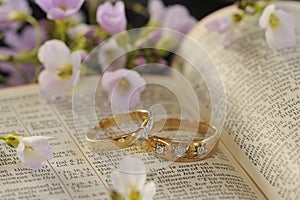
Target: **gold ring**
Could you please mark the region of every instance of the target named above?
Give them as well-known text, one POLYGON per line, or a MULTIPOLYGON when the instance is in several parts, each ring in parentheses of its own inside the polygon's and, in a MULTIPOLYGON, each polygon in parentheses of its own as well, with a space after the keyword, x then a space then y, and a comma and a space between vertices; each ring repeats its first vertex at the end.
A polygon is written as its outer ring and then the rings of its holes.
POLYGON ((149 111, 145 110, 134 110, 127 113, 121 113, 114 115, 108 117, 98 122, 94 128, 86 133, 86 139, 90 148, 94 150, 101 151, 113 150, 122 148, 126 148, 131 146, 137 142, 137 140, 142 140, 147 137, 152 127, 153 121, 149 111), (139 127, 135 130, 124 130, 129 127, 132 128, 133 123, 139 127), (123 126, 126 125, 127 127, 123 126), (118 130, 111 130, 116 129, 118 130))
POLYGON ((218 141, 217 133, 215 128, 204 122, 200 122, 183 119, 173 118, 168 118, 154 122, 152 130, 151 130, 148 138, 143 141, 142 146, 145 150, 149 152, 153 152, 157 157, 166 159, 170 161, 183 162, 193 162, 198 161, 204 159, 208 157, 216 150, 218 141), (152 134, 156 133, 160 134, 163 132, 167 133, 170 132, 174 132, 168 137, 164 137, 152 134), (195 135, 191 137, 187 138, 187 135, 182 135, 185 137, 178 137, 184 131, 191 135, 191 133, 195 133, 195 135))

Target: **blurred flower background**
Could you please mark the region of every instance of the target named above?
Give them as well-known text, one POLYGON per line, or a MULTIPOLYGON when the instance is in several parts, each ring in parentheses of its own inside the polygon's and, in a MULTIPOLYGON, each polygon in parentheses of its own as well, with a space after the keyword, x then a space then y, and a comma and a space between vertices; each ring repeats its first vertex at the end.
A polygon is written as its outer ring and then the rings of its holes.
MULTIPOLYGON (((234 2, 217 0, 207 2, 197 1, 173 1, 151 0, 135 1, 131 0, 123 1, 83 0, 0 0, 0 87, 4 87, 39 82, 41 97, 47 100, 54 100, 58 97, 67 89, 76 84, 81 73, 94 73, 90 70, 84 70, 85 64, 80 65, 88 56, 91 50, 101 44, 97 57, 99 67, 102 73, 106 71, 117 71, 125 68, 130 69, 149 63, 154 63, 166 65, 172 60, 172 53, 180 44, 183 35, 189 32, 196 24, 199 19, 214 10, 234 2), (143 29, 138 33, 134 42, 126 30, 142 27, 153 27, 161 29, 143 29), (149 44, 155 48, 143 48, 149 44), (172 34, 169 30, 182 34, 172 34)), ((273 5, 264 10, 273 1, 267 0, 261 2, 250 0, 237 0, 235 5, 239 8, 235 13, 212 21, 207 24, 207 31, 220 33, 223 37, 221 44, 227 48, 235 38, 239 22, 249 16, 260 16, 259 25, 265 32, 267 41, 270 47, 274 49, 286 48, 295 45, 295 26, 294 19, 287 13, 277 8, 273 5)), ((132 109, 138 103, 140 94, 145 86, 138 84, 145 82, 136 74, 123 70, 116 73, 109 73, 105 78, 108 82, 102 81, 105 90, 112 96, 113 91, 119 102, 114 106, 126 109, 132 109)))
MULTIPOLYGON (((149 3, 147 0, 137 1, 127 0, 123 6, 120 1, 115 8, 107 1, 101 8, 97 7, 105 1, 101 0, 59 1, 33 0, 0 0, 0 87, 4 87, 37 82, 39 73, 45 67, 43 62, 36 57, 39 46, 47 40, 56 39, 63 41, 72 52, 78 50, 86 50, 81 52, 83 57, 90 50, 108 36, 107 34, 114 34, 124 30, 144 26, 148 23, 157 26, 165 11, 161 3, 155 3, 147 9, 149 3), (106 20, 109 13, 125 15, 120 21, 106 20), (121 13, 123 8, 125 6, 125 12, 121 13), (114 29, 113 23, 117 23, 114 29), (98 28, 100 23, 102 28, 98 28)), ((175 1, 167 0, 163 2, 165 6, 177 4, 179 3, 187 8, 196 19, 199 19, 211 12, 233 2, 218 0, 212 0, 208 2, 194 1, 175 1)), ((174 28, 180 31, 190 27, 195 23, 191 21, 183 26, 172 23, 174 14, 180 12, 177 16, 188 15, 187 10, 178 7, 164 16, 163 27, 174 28)), ((147 61, 141 57, 135 60, 136 65, 147 61)), ((102 64, 106 64, 110 61, 107 57, 101 60, 102 64)), ((121 58, 115 65, 120 68, 122 60, 121 58)), ((108 45, 112 46, 116 45, 114 41, 110 41, 108 45)), ((110 19, 115 18, 119 16, 110 16, 110 19)), ((48 99, 53 97, 53 95, 48 95, 48 99)), ((164 59, 159 61, 164 64, 164 59)), ((45 89, 45 84, 41 87, 45 89)))

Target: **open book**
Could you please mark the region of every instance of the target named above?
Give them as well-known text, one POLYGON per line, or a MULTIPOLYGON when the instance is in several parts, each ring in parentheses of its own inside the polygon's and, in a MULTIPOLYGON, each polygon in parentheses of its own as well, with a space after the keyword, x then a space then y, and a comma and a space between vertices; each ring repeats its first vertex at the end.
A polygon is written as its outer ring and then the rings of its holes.
MULTIPOLYGON (((191 33, 191 37, 202 44, 218 67, 225 85, 227 97, 227 115, 224 128, 217 151, 209 158, 198 162, 188 163, 168 163, 144 152, 137 145, 127 149, 105 152, 97 152, 89 149, 83 134, 96 123, 94 115, 90 118, 78 116, 75 124, 73 118, 73 113, 87 113, 81 116, 93 115, 89 106, 96 104, 98 120, 110 114, 106 95, 102 93, 93 99, 88 96, 87 85, 95 81, 90 78, 81 81, 75 101, 72 91, 54 102, 47 102, 39 98, 39 89, 37 85, 32 85, 0 90, 0 134, 15 132, 24 135, 46 135, 54 138, 50 141, 55 158, 45 163, 43 169, 34 171, 21 167, 14 150, 4 145, 0 146, 0 200, 25 199, 79 199, 83 200, 108 199, 109 175, 120 160, 126 155, 137 155, 144 160, 149 170, 148 178, 155 182, 158 191, 153 199, 300 199, 300 193, 300 138, 299 134, 300 120, 300 73, 299 22, 297 26, 297 46, 276 53, 269 49, 264 39, 264 33, 255 25, 245 26, 231 46, 225 49, 219 45, 220 36, 207 32, 204 26, 206 22, 214 17, 219 17, 231 12, 233 8, 229 7, 211 15, 199 23, 191 33)), ((158 84, 146 89, 143 95, 141 108, 150 109, 153 103, 161 104, 169 115, 175 115, 180 111, 172 93, 167 91, 158 84)), ((198 80, 194 80, 193 69, 181 63, 175 67, 190 80, 203 102, 203 110, 208 110, 201 118, 205 120, 209 117, 208 103, 200 96, 206 92, 198 80)), ((149 76, 146 81, 172 85, 176 88, 181 88, 170 77, 160 76, 149 76)), ((285 2, 280 4, 284 9, 296 14, 300 9, 300 3, 285 2)), ((198 55, 182 43, 181 51, 191 59, 199 59, 198 55)), ((192 107, 185 117, 197 115, 192 107)), ((185 106, 191 105, 187 97, 185 106)))

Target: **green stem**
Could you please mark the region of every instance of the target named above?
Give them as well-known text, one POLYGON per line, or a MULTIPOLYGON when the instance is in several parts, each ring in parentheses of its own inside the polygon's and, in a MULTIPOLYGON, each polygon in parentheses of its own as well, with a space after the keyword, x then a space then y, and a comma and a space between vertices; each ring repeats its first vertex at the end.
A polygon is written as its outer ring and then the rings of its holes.
POLYGON ((88 15, 90 24, 96 24, 96 9, 99 2, 97 1, 99 0, 90 0, 88 3, 88 8, 89 10, 88 15))
POLYGON ((36 56, 37 53, 40 46, 41 46, 42 42, 42 35, 41 28, 38 22, 35 18, 30 15, 28 15, 26 19, 27 22, 31 24, 34 28, 36 32, 36 36, 37 40, 35 47, 29 54, 26 55, 29 55, 36 56))
POLYGON ((39 64, 39 61, 36 55, 32 55, 30 52, 30 54, 26 54, 18 56, 7 56, 1 57, 0 55, 0 61, 3 62, 12 62, 26 64, 39 64))
POLYGON ((5 136, 0 135, 0 140, 2 140, 6 141, 7 137, 5 136))
POLYGON ((66 32, 68 28, 68 24, 66 20, 67 19, 60 19, 62 20, 57 20, 55 21, 56 29, 55 28, 57 35, 57 36, 61 41, 66 42, 66 32))
POLYGON ((17 63, 13 61, 12 63, 13 65, 24 80, 24 82, 28 83, 29 81, 28 77, 23 68, 17 63))

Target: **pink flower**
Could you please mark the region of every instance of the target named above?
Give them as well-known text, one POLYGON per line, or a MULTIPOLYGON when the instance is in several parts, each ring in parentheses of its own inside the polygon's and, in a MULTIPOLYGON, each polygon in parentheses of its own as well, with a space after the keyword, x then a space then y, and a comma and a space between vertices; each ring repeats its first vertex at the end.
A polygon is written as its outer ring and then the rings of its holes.
POLYGON ((189 14, 189 12, 186 7, 185 7, 181 5, 174 5, 166 7, 164 5, 162 1, 160 0, 151 0, 148 5, 148 9, 150 14, 150 24, 158 25, 159 26, 163 28, 166 28, 174 30, 179 32, 185 34, 196 24, 197 20, 189 14))
POLYGON ((164 18, 163 17, 163 22, 162 24, 163 28, 166 28, 174 30, 184 34, 188 33, 189 30, 196 24, 197 20, 189 14, 189 12, 186 7, 185 7, 181 5, 173 5, 168 7, 167 7, 164 18))
POLYGON ((125 14, 125 7, 123 2, 121 1, 116 2, 114 6, 111 1, 106 1, 106 2, 99 6, 97 10, 97 21, 108 33, 113 34, 111 35, 116 34, 125 30, 127 25, 127 20, 125 14))
POLYGON ((124 69, 119 69, 115 71, 107 71, 102 75, 101 83, 103 90, 109 92, 109 99, 114 110, 122 111, 132 109, 136 107, 140 101, 140 97, 142 92, 145 88, 145 82, 144 78, 139 75, 136 71, 124 69))
POLYGON ((148 9, 150 16, 149 24, 155 26, 155 25, 159 25, 164 17, 165 11, 165 7, 162 1, 160 0, 150 0, 148 4, 148 9))
POLYGON ((26 0, 3 0, 3 1, 0 5, 0 30, 5 30, 16 29, 19 27, 19 23, 18 22, 14 22, 9 19, 10 14, 14 12, 20 12, 30 14, 31 12, 31 11, 28 4, 26 0))
POLYGON ((225 47, 229 46, 231 44, 235 37, 235 33, 234 26, 232 19, 228 16, 220 18, 218 18, 214 19, 210 21, 205 25, 208 31, 215 32, 217 32, 223 35, 223 37, 221 41, 221 44, 225 47))
MULTIPOLYGON (((22 53, 30 51, 34 49, 37 43, 37 37, 35 29, 31 26, 26 26, 22 31, 22 32, 18 34, 16 31, 9 31, 5 33, 4 42, 15 50, 19 53, 22 53)), ((46 39, 46 35, 45 30, 42 29, 42 40, 45 41, 46 39)))
POLYGON ((84 2, 84 0, 35 0, 35 1, 47 14, 47 18, 53 20, 58 19, 62 19, 70 16, 76 13, 80 8, 84 2))
POLYGON ((39 75, 38 79, 41 90, 41 97, 48 100, 53 100, 57 98, 62 92, 75 84, 79 77, 79 73, 78 70, 81 63, 82 56, 80 52, 75 52, 71 53, 69 48, 62 41, 58 40, 49 40, 42 45, 39 50, 38 54, 38 58, 45 68, 39 75))
POLYGON ((295 22, 293 18, 287 13, 283 10, 275 9, 275 5, 271 4, 272 5, 267 6, 263 12, 262 16, 260 17, 259 24, 261 28, 266 30, 265 35, 268 43, 271 48, 276 49, 284 48, 294 46, 296 42, 295 29, 295 22))
MULTIPOLYGON (((163 47, 167 43, 169 43, 168 46, 176 47, 182 39, 184 34, 188 33, 192 27, 196 24, 197 20, 189 14, 187 8, 181 5, 174 5, 165 7, 161 0, 151 0, 148 5, 148 9, 150 14, 150 18, 149 25, 152 26, 166 28, 164 31, 156 31, 155 39, 161 44, 157 45, 159 46, 164 42, 163 47), (173 32, 180 32, 177 34, 173 32), (167 30, 167 29, 171 29, 171 31, 167 30)), ((169 48, 170 50, 173 48, 169 48)))

